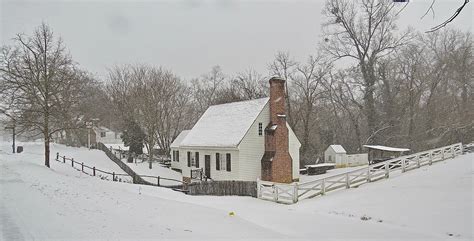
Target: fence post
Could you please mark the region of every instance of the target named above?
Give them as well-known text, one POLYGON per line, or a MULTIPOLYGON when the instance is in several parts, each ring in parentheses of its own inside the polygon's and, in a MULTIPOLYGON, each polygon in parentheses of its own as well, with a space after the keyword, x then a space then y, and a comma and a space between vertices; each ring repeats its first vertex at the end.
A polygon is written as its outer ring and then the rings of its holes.
POLYGON ((82 161, 81 166, 81 171, 84 172, 84 165, 82 161))
POLYGON ((295 183, 293 193, 293 203, 299 202, 298 201, 298 183, 295 183))
POLYGON ((453 157, 454 159, 455 155, 454 146, 451 146, 452 159, 453 157))
POLYGON ((157 176, 157 186, 160 186, 160 176, 157 176))
POLYGON ((350 188, 350 184, 349 173, 346 173, 345 177, 346 181, 346 189, 349 189, 350 188))
POLYGON ((74 166, 74 160, 75 159, 71 158, 71 164, 73 168, 74 166))
POLYGON ((113 181, 115 181, 115 172, 112 173, 113 177, 113 181))
POLYGON ((322 179, 321 186, 321 194, 324 195, 325 195, 326 190, 325 185, 325 179, 322 179))
POLYGON ((57 152, 56 159, 56 161, 59 161, 59 152, 57 152))
POLYGON ((261 187, 260 180, 261 179, 257 178, 257 198, 261 198, 261 187))
POLYGON ((442 148, 442 159, 440 160, 444 160, 445 158, 445 150, 446 149, 442 148))
POLYGON ((429 165, 432 165, 433 153, 433 151, 430 151, 429 156, 429 165))
POLYGON ((402 172, 403 174, 406 170, 406 164, 405 159, 402 158, 401 161, 402 159, 402 172))
POLYGON ((420 168, 421 164, 420 166, 420 156, 418 155, 416 156, 417 162, 417 168, 420 168))
POLYGON ((275 202, 279 201, 278 200, 278 187, 275 187, 277 186, 273 184, 272 186, 273 190, 273 193, 274 197, 273 197, 275 202))
POLYGON ((95 165, 93 168, 93 176, 95 176, 96 175, 95 170, 95 165))
POLYGON ((67 157, 63 156, 63 163, 65 163, 65 158, 67 157))
POLYGON ((371 182, 371 178, 370 165, 367 170, 367 182, 371 182))
POLYGON ((390 166, 388 162, 386 162, 385 165, 385 178, 389 178, 390 168, 390 166))

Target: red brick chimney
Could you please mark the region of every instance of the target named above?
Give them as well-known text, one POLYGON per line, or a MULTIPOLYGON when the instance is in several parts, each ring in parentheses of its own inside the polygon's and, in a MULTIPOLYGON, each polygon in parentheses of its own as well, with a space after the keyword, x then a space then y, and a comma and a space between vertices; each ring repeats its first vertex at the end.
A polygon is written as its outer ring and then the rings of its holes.
POLYGON ((286 125, 285 90, 285 79, 274 77, 269 80, 270 84, 270 122, 265 131, 265 153, 262 159, 262 180, 284 183, 292 183, 292 159, 289 153, 289 148, 288 129, 286 125))

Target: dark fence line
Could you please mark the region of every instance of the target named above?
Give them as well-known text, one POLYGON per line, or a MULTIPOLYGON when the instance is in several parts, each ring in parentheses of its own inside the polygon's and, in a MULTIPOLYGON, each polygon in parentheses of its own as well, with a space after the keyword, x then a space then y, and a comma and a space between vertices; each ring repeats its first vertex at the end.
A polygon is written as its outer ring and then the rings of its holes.
POLYGON ((211 181, 207 182, 203 182, 195 183, 188 184, 187 189, 187 193, 191 195, 204 195, 227 196, 232 196, 230 195, 239 196, 246 196, 257 197, 257 183, 253 181, 211 181))
POLYGON ((140 175, 138 174, 131 168, 119 158, 108 148, 102 143, 99 142, 97 146, 99 150, 101 150, 106 153, 105 154, 123 170, 130 176, 131 176, 134 184, 139 184, 157 186, 171 188, 176 188, 184 186, 185 183, 183 181, 174 179, 161 177, 160 176, 140 175), (164 180, 176 182, 176 184, 174 185, 164 185, 159 182, 162 180, 164 180), (152 182, 142 179, 144 178, 153 178, 157 180, 153 182, 152 182))
POLYGON ((130 167, 124 163, 109 150, 104 144, 99 142, 97 146, 99 150, 101 150, 115 163, 124 171, 133 178, 133 182, 134 184, 138 184, 153 185, 153 184, 147 181, 142 178, 136 173, 130 167))
POLYGON ((100 173, 112 176, 112 181, 125 182, 137 184, 156 186, 164 187, 183 192, 192 195, 204 195, 227 196, 233 195, 238 196, 246 196, 257 197, 257 183, 250 181, 205 181, 190 183, 189 184, 182 181, 158 176, 142 175, 137 174, 126 164, 117 157, 102 143, 98 143, 98 149, 104 151, 109 158, 117 164, 120 168, 127 173, 118 173, 105 171, 92 167, 81 162, 74 161, 74 158, 68 158, 65 156, 61 156, 57 152, 56 161, 66 163, 66 161, 70 161, 73 168, 91 176, 98 176, 102 179, 109 180, 107 177, 99 174, 100 173), (174 181, 179 184, 174 185, 164 185, 160 184, 160 180, 174 181), (156 182, 152 183, 143 179, 144 178, 157 178, 156 182), (132 179, 130 180, 123 179, 119 177, 128 177, 132 179), (92 170, 89 172, 84 171, 87 169, 92 170))
POLYGON ((99 169, 94 166, 93 167, 86 165, 82 162, 80 162, 74 161, 74 158, 68 158, 65 156, 60 156, 58 152, 56 155, 56 161, 61 162, 65 164, 67 160, 71 163, 71 167, 88 175, 93 176, 97 176, 103 179, 107 180, 108 175, 112 176, 112 181, 125 182, 129 182, 131 181, 123 180, 119 176, 130 176, 127 174, 111 172, 106 171, 99 169), (107 174, 105 175, 100 175, 100 173, 107 174), (89 169, 89 172, 86 171, 86 169, 89 169))

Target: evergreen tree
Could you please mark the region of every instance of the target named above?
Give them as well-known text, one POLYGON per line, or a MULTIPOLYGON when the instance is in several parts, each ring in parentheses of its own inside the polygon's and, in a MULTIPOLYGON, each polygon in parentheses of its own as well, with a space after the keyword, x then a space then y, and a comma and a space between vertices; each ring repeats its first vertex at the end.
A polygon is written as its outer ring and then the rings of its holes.
POLYGON ((143 154, 143 148, 144 144, 145 134, 141 129, 136 122, 132 120, 128 120, 126 123, 126 128, 121 137, 125 145, 129 147, 130 154, 131 153, 138 154, 143 154))

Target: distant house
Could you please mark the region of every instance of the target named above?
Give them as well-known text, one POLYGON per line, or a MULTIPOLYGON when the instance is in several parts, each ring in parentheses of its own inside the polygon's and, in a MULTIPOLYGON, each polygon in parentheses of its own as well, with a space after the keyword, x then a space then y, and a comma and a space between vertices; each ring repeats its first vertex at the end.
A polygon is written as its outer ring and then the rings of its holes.
POLYGON ((90 131, 91 145, 95 145, 99 142, 106 144, 121 144, 123 143, 121 137, 120 138, 121 132, 119 132, 113 131, 105 127, 100 126, 98 127, 93 127, 91 133, 90 131))
POLYGON ((324 154, 325 158, 324 158, 326 163, 334 163, 336 167, 336 168, 345 167, 350 167, 354 166, 367 165, 368 163, 368 155, 367 153, 355 154, 347 154, 346 150, 344 149, 342 145, 330 145, 326 150, 324 154))
POLYGON ((301 145, 293 131, 286 122, 284 80, 273 77, 270 81, 270 98, 265 98, 210 106, 201 117, 191 130, 183 131, 171 145, 172 168, 182 170, 183 181, 190 181, 191 175, 191 170, 203 168, 204 175, 215 180, 232 180, 255 181, 259 178, 270 181, 287 183, 299 180, 299 150, 301 145))
POLYGON ((343 147, 342 145, 330 145, 326 150, 324 154, 324 159, 326 163, 342 163, 342 161, 346 153, 346 151, 343 147))

